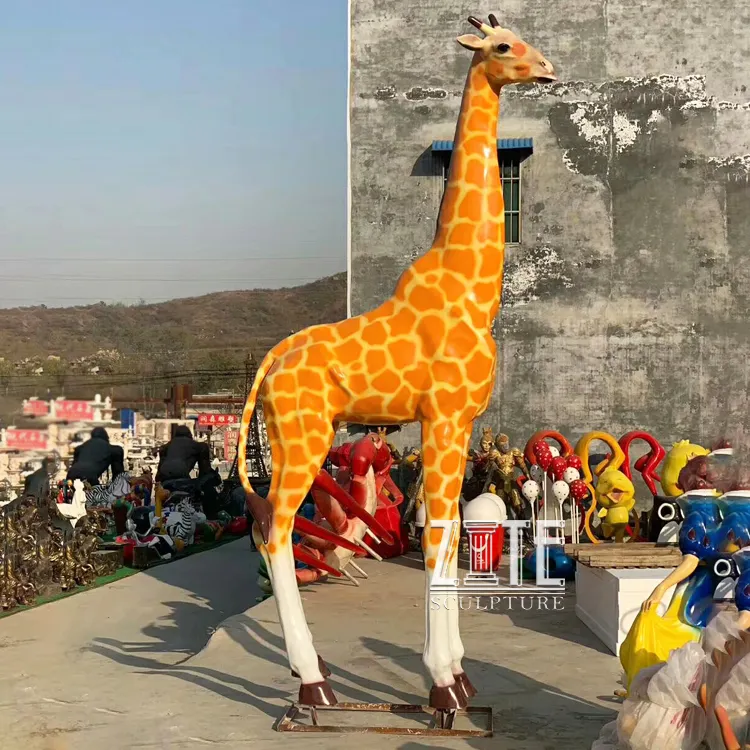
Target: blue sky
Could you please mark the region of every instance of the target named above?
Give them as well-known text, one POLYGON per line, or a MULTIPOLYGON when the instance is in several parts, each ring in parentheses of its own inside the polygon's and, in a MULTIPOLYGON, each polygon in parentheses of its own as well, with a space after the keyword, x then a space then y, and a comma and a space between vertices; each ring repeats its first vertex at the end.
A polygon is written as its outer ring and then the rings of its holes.
POLYGON ((108 301, 160 300, 221 290, 294 285, 346 269, 346 157, 347 1, 337 0, 0 0, 0 305, 8 307, 43 303, 52 306, 108 301))

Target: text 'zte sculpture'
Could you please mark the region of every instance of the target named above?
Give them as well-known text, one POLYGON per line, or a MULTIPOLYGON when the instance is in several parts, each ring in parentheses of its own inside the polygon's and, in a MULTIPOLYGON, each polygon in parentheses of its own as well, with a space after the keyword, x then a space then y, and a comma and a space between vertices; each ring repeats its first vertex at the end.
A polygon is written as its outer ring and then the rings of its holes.
MULTIPOLYGON (((267 562, 291 667, 302 679, 299 702, 306 705, 333 705, 337 700, 325 677, 329 672, 315 650, 296 583, 291 534, 297 512, 325 460, 340 421, 369 424, 421 423, 426 517, 423 545, 429 583, 443 532, 431 523, 459 519, 459 499, 473 421, 486 410, 495 384, 496 346, 490 330, 500 305, 504 259, 504 206, 496 147, 500 92, 503 86, 516 83, 546 83, 556 81, 552 65, 540 53, 490 17, 490 26, 470 17, 469 21, 485 36, 463 35, 456 41, 474 54, 460 111, 448 181, 432 248, 403 273, 393 296, 371 312, 335 324, 310 327, 281 342, 264 358, 243 412, 238 466, 254 519, 253 536, 267 562), (252 491, 245 466, 245 443, 257 396, 261 396, 273 459, 272 483, 267 501, 252 491)), ((441 711, 463 707, 475 692, 462 667, 464 649, 460 638, 457 608, 428 608, 424 662, 434 681, 428 704, 441 711)), ((450 544, 448 577, 457 578, 457 534, 450 544)))

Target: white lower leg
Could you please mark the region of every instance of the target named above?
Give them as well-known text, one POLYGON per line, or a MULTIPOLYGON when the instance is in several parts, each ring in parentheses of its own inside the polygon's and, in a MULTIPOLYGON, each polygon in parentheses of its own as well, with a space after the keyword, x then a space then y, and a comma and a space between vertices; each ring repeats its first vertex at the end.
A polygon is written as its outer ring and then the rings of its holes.
MULTIPOLYGON (((456 598, 456 607, 452 607, 448 610, 449 630, 449 646, 451 658, 451 670, 454 675, 463 673, 462 661, 465 651, 460 635, 459 620, 460 604, 457 596, 456 598)), ((457 552, 454 559, 449 565, 449 570, 448 577, 452 579, 458 579, 458 556, 457 552)))
POLYGON ((287 543, 283 545, 279 544, 273 555, 269 555, 263 550, 272 584, 282 630, 291 669, 300 675, 303 684, 312 684, 322 682, 323 678, 318 665, 318 658, 307 623, 295 574, 295 567, 291 544, 287 543))
POLYGON ((451 632, 451 609, 459 607, 458 596, 452 593, 448 594, 431 595, 430 586, 432 572, 428 570, 426 589, 426 632, 423 661, 432 678, 435 685, 439 687, 447 687, 455 684, 454 673, 452 669, 451 632))

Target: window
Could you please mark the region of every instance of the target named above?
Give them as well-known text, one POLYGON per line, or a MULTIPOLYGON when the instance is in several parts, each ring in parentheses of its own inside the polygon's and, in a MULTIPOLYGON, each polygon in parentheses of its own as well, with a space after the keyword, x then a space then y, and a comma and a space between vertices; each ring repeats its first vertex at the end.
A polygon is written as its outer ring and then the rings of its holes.
MULTIPOLYGON (((506 139, 498 141, 498 156, 505 208, 505 244, 518 244, 521 240, 521 163, 532 154, 532 139, 506 139)), ((443 181, 443 191, 447 187, 448 172, 453 148, 453 143, 449 141, 435 141, 432 146, 433 155, 441 157, 441 161, 443 181)))

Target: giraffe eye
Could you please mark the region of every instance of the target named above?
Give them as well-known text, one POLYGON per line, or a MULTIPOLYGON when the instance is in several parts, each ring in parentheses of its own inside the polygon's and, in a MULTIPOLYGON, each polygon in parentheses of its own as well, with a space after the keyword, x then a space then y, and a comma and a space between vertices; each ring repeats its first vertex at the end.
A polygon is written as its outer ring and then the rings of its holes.
POLYGON ((497 52, 501 53, 502 54, 506 53, 510 50, 511 46, 505 43, 500 43, 496 48, 497 52))

